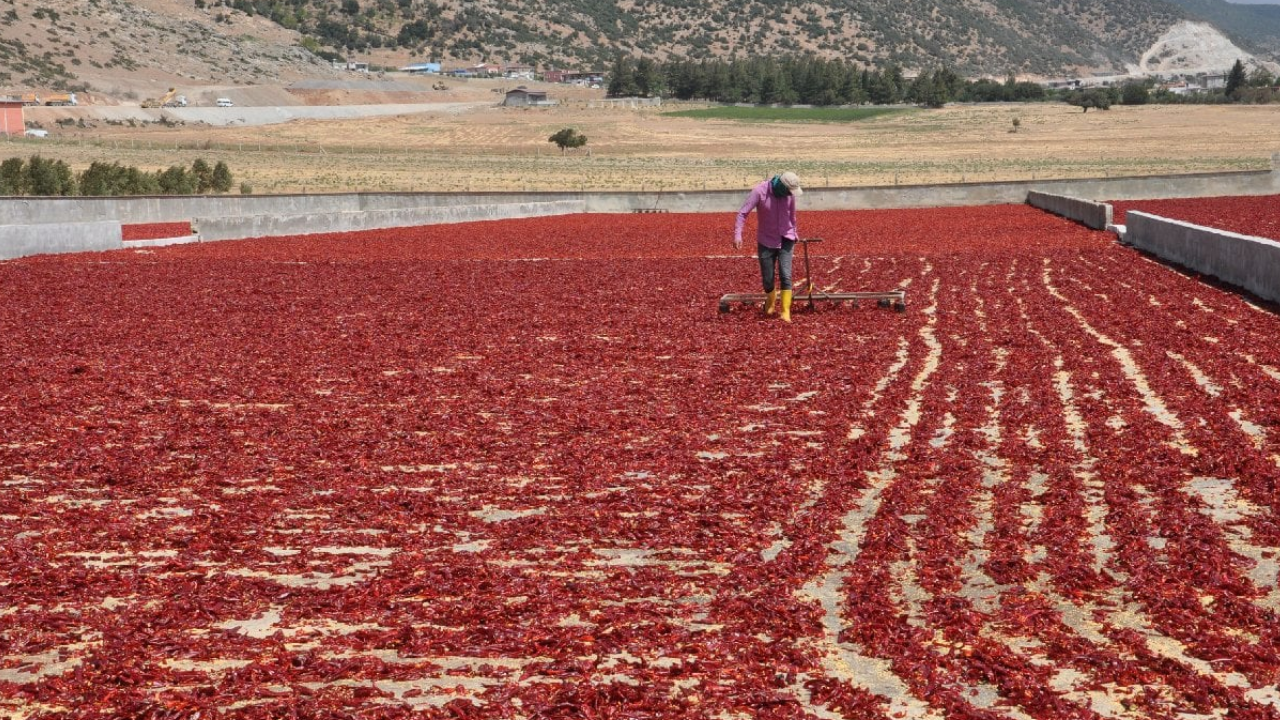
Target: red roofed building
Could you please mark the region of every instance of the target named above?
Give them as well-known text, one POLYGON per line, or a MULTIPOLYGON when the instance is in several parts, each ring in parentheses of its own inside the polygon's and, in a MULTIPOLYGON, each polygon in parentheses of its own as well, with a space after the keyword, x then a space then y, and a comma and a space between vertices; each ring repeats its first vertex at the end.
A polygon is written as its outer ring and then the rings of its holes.
POLYGON ((0 134, 8 136, 23 136, 25 132, 25 124, 23 110, 23 100, 19 97, 0 96, 0 134))

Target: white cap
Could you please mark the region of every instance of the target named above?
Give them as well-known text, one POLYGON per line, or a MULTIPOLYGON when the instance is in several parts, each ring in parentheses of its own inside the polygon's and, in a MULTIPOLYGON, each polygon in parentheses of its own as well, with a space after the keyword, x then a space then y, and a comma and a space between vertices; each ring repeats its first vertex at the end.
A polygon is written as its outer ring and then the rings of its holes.
POLYGON ((793 172, 788 171, 783 173, 779 177, 780 181, 787 187, 793 196, 800 196, 803 192, 799 177, 793 172))

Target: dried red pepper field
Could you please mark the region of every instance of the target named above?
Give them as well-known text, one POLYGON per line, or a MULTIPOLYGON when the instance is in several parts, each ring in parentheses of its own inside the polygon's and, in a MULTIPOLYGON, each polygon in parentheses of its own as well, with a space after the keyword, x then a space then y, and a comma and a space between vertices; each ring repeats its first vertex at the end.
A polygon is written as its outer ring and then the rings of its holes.
POLYGON ((1169 218, 1252 236, 1258 236, 1270 239, 1280 239, 1280 195, 1246 197, 1213 197, 1164 200, 1133 200, 1112 203, 1115 213, 1115 223, 1124 224, 1128 210, 1137 210, 1169 218))
POLYGON ((871 307, 798 309, 790 326, 745 309, 718 314, 721 293, 756 290, 755 259, 730 251, 732 217, 688 215, 579 216, 34 258, 0 264, 0 717, 721 718, 1280 718, 1280 490, 1280 317, 1240 297, 1165 268, 1099 234, 1023 206, 801 214, 801 232, 826 239, 813 262, 820 285, 846 290, 907 289, 906 314, 871 307))

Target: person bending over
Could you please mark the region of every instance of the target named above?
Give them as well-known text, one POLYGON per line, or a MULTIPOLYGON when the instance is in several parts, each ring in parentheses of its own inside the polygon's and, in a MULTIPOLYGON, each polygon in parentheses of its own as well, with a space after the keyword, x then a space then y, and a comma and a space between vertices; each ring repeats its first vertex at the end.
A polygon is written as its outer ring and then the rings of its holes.
POLYGON ((800 180, 794 172, 787 171, 777 175, 756 185, 751 191, 737 213, 733 243, 735 250, 741 249, 743 228, 747 217, 754 208, 757 212, 757 250, 763 287, 766 294, 765 313, 771 315, 776 312, 779 292, 775 287, 775 266, 781 293, 781 319, 790 323, 790 309, 792 302, 792 270, 793 250, 798 238, 795 197, 802 194, 800 180))

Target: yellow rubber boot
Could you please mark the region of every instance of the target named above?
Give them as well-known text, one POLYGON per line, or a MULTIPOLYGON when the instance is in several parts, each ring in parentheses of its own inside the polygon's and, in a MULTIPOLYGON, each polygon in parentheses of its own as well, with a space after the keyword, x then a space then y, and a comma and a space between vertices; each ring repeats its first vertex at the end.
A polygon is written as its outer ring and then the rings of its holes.
POLYGON ((776 311, 776 306, 778 295, 778 291, 774 290, 767 293, 766 297, 765 310, 765 315, 773 315, 776 311))
POLYGON ((792 290, 782 290, 781 293, 782 306, 780 318, 786 322, 791 322, 790 311, 792 302, 793 292, 792 290))

